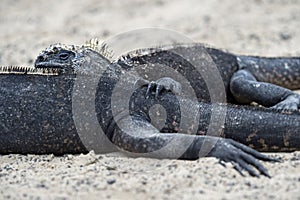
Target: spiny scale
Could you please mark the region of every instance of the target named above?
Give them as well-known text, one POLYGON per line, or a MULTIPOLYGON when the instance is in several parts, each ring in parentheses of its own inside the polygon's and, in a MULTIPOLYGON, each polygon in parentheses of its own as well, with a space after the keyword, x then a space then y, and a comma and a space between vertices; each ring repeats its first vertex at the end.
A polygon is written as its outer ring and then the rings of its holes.
POLYGON ((59 75, 59 74, 61 71, 61 69, 53 68, 39 68, 24 66, 0 66, 0 74, 25 74, 42 75, 59 75))
POLYGON ((88 48, 97 52, 108 59, 108 60, 112 60, 112 59, 114 55, 113 50, 109 48, 109 46, 105 43, 103 43, 99 44, 99 40, 96 38, 92 38, 83 45, 84 48, 88 48))

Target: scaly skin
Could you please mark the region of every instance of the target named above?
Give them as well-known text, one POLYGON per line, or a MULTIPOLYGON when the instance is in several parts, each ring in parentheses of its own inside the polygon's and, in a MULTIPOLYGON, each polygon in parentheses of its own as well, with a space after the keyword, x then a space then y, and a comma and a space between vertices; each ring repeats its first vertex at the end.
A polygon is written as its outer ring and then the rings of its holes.
MULTIPOLYGON (((120 101, 122 97, 117 95, 113 90, 124 72, 128 71, 132 66, 128 64, 128 60, 124 60, 111 64, 106 58, 89 48, 72 46, 54 45, 42 52, 38 57, 35 63, 35 69, 18 73, 11 71, 6 74, 0 74, 0 90, 1 94, 0 105, 1 114, 0 149, 0 154, 17 153, 33 153, 37 154, 52 153, 59 155, 67 153, 85 153, 89 150, 83 143, 83 136, 79 134, 74 119, 73 97, 83 95, 77 103, 84 105, 90 103, 95 105, 96 113, 88 112, 82 112, 83 116, 91 119, 96 116, 101 127, 107 137, 99 141, 95 141, 90 138, 84 139, 91 144, 95 144, 102 147, 98 153, 119 150, 125 150, 129 155, 162 158, 196 159, 202 156, 212 156, 224 161, 235 163, 239 172, 244 169, 254 176, 260 176, 250 165, 257 169, 259 173, 269 176, 266 170, 257 160, 277 161, 233 140, 201 135, 187 135, 188 130, 181 127, 177 127, 172 116, 179 115, 177 119, 190 116, 181 116, 177 103, 181 101, 191 103, 189 99, 174 96, 171 91, 163 91, 158 95, 152 95, 152 88, 145 86, 134 88, 135 92, 130 102, 130 115, 123 116, 122 112, 112 114, 111 95, 115 95, 120 101), (169 133, 162 133, 152 124, 148 117, 149 109, 154 103, 162 105, 167 111, 168 116, 163 131, 169 133), (84 91, 86 96, 81 94, 75 83, 79 80, 87 80, 81 82, 80 88, 86 88, 84 91), (55 70, 55 75, 45 73, 39 74, 43 70, 55 70), (211 147, 206 154, 202 154, 201 148, 207 146, 211 147), (96 85, 96 92, 89 87, 91 82, 96 85), (99 79, 98 73, 104 74, 99 79), (147 92, 149 97, 144 98, 147 92)), ((270 133, 277 129, 269 119, 273 117, 279 117, 278 122, 283 129, 287 125, 289 130, 299 131, 297 122, 298 114, 290 115, 293 123, 289 123, 290 116, 274 111, 266 111, 255 108, 235 107, 229 107, 223 134, 260 150, 294 150, 299 149, 299 138, 292 132, 290 137, 284 136, 285 129, 280 132, 273 132, 280 135, 268 143, 269 139, 273 137, 270 133), (266 127, 255 116, 267 116, 269 121, 266 127), (250 122, 240 126, 232 119, 237 119, 241 122, 250 122), (257 131, 253 128, 257 125, 261 129, 257 131), (267 141, 267 146, 261 144, 263 140, 267 141), (244 137, 236 137, 241 133, 244 137), (248 128, 249 123, 255 124, 248 128), (285 143, 281 144, 283 136, 285 143)), ((169 65, 176 66, 178 62, 183 62, 182 70, 190 80, 195 80, 193 87, 199 100, 210 100, 205 88, 200 87, 204 84, 197 80, 197 77, 186 70, 190 65, 171 51, 158 51, 154 56, 149 54, 145 56, 127 57, 136 64, 135 59, 143 59, 148 56, 152 63, 164 62, 169 65)), ((230 94, 230 84, 232 78, 239 68, 237 64, 236 56, 212 49, 207 49, 218 66, 222 67, 221 73, 227 93, 230 94)), ((206 103, 198 102, 191 102, 201 110, 199 127, 196 133, 205 134, 211 105, 206 103)), ((128 85, 132 85, 141 80, 140 76, 130 74, 122 78, 128 85)), ((196 56, 195 49, 183 47, 183 54, 193 52, 196 56)), ((236 102, 234 95, 227 95, 227 101, 236 102)), ((133 88, 124 88, 125 92, 130 92, 133 88)), ((148 65, 144 65, 146 70, 148 65)))

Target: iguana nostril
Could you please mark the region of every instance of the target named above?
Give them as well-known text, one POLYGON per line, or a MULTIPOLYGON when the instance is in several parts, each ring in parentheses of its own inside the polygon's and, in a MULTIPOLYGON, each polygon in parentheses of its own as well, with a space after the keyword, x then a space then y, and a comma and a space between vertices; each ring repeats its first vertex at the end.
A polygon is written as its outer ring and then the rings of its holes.
POLYGON ((39 55, 36 60, 37 62, 41 62, 46 60, 46 56, 44 55, 39 55))

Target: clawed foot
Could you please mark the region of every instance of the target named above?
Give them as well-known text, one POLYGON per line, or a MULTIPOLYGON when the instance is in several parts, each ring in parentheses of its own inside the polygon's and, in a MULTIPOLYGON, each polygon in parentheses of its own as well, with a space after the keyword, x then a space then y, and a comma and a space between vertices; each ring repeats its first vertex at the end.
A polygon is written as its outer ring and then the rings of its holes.
POLYGON ((269 157, 260 153, 255 150, 248 147, 240 143, 234 141, 230 139, 218 139, 213 149, 209 154, 208 156, 218 157, 221 161, 226 162, 231 162, 234 166, 235 169, 243 176, 244 176, 243 172, 244 170, 248 172, 251 176, 257 177, 261 174, 265 176, 270 178, 270 176, 267 170, 258 160, 277 162, 281 160, 278 159, 269 157))
POLYGON ((300 100, 300 99, 299 95, 295 94, 291 95, 290 95, 285 99, 272 107, 271 108, 271 109, 282 110, 293 111, 297 111, 299 106, 300 100))
POLYGON ((167 77, 163 77, 155 81, 151 81, 148 86, 147 92, 146 93, 146 97, 149 97, 152 92, 155 92, 155 98, 156 98, 160 95, 163 90, 171 91, 175 94, 177 94, 181 93, 181 85, 180 83, 176 81, 171 78, 167 77))
POLYGON ((158 97, 161 93, 161 92, 165 90, 173 92, 175 94, 180 94, 181 92, 181 84, 173 79, 168 77, 164 77, 154 81, 152 81, 150 82, 144 79, 140 79, 136 81, 135 85, 138 86, 143 86, 148 85, 148 88, 146 94, 147 99, 151 94, 151 93, 155 93, 155 98, 159 98, 158 97))

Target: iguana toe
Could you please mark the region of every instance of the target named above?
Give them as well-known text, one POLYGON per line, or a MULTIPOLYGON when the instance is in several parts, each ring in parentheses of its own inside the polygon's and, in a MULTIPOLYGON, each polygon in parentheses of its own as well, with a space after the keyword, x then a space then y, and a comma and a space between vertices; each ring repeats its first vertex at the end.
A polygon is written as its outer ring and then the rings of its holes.
POLYGON ((266 168, 259 162, 259 160, 270 161, 279 161, 276 159, 274 159, 260 153, 255 150, 248 147, 242 144, 236 142, 230 139, 219 139, 216 144, 215 147, 211 153, 210 151, 210 156, 213 156, 218 158, 223 161, 227 162, 231 162, 234 166, 234 170, 235 168, 240 174, 244 176, 243 171, 249 172, 248 173, 252 176, 257 177, 261 174, 269 178, 271 177, 268 172, 266 168))
POLYGON ((291 95, 290 95, 282 101, 271 107, 271 109, 282 110, 293 111, 297 111, 299 106, 300 100, 300 99, 299 95, 295 94, 291 95))
POLYGON ((155 81, 151 81, 148 86, 148 89, 146 94, 147 98, 152 92, 155 92, 155 97, 157 98, 161 93, 164 90, 170 91, 174 93, 175 94, 180 94, 181 92, 181 84, 173 79, 168 77, 164 77, 155 81))

